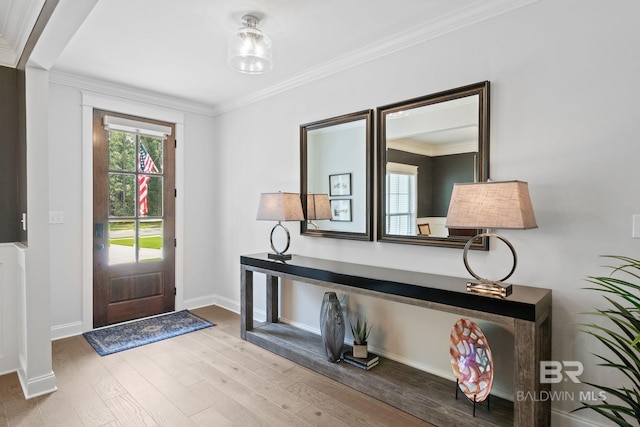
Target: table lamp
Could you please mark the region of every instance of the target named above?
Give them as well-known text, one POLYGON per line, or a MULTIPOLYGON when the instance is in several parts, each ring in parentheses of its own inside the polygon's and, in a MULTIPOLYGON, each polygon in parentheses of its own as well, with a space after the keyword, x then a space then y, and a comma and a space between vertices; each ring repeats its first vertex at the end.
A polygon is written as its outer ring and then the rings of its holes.
POLYGON ((270 238, 270 243, 274 253, 269 253, 267 258, 279 260, 287 260, 291 259, 291 254, 286 254, 290 244, 290 235, 288 230, 285 226, 281 224, 281 221, 305 221, 302 209, 300 195, 296 193, 287 193, 280 192, 276 193, 261 193, 256 220, 265 220, 278 221, 271 231, 270 238), (285 248, 280 251, 274 246, 273 237, 275 231, 279 226, 285 231, 287 240, 285 248))
POLYGON ((514 248, 509 241, 503 237, 491 232, 491 229, 526 229, 537 228, 527 183, 520 181, 491 182, 454 184, 445 226, 449 228, 476 229, 487 229, 487 232, 482 232, 469 239, 464 248, 463 256, 464 264, 468 271, 480 283, 472 282, 467 282, 467 291, 475 293, 501 297, 506 297, 512 293, 511 285, 504 286, 500 284, 509 278, 515 270, 517 263, 517 256, 514 248), (467 259, 468 249, 475 240, 482 237, 495 237, 504 242, 512 252, 513 258, 513 266, 511 270, 504 278, 497 280, 488 280, 477 275, 470 267, 467 259))
POLYGON ((307 219, 309 223, 317 229, 319 228, 317 224, 312 221, 315 220, 321 220, 332 219, 332 214, 328 194, 307 194, 307 219))

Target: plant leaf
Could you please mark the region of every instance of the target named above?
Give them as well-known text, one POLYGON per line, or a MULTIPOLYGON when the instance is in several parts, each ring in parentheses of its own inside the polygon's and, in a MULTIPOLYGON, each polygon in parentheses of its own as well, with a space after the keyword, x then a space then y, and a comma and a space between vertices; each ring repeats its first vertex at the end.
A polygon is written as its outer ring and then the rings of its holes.
POLYGON ((583 332, 593 337, 602 344, 612 353, 613 357, 595 354, 603 362, 598 365, 606 369, 619 371, 631 382, 631 388, 623 384, 618 388, 584 382, 620 400, 616 404, 605 402, 596 404, 581 402, 582 406, 573 411, 590 409, 621 426, 632 427, 626 417, 631 417, 640 421, 640 283, 640 261, 626 256, 606 255, 604 257, 618 261, 620 265, 606 267, 612 270, 609 276, 590 276, 585 280, 592 285, 585 289, 601 293, 609 305, 608 309, 600 309, 584 314, 606 318, 615 328, 590 323, 583 324, 583 332))

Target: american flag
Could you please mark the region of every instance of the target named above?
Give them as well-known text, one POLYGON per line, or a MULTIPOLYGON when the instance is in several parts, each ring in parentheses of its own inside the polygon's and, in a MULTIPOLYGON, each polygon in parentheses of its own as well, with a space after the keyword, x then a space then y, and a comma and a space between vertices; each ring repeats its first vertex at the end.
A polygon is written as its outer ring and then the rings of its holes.
MULTIPOLYGON (((139 216, 147 216, 148 212, 148 184, 150 180, 150 177, 146 175, 138 175, 139 197, 139 216)), ((139 159, 138 172, 145 173, 150 173, 157 172, 158 170, 154 162, 142 143, 140 143, 139 150, 139 159)))

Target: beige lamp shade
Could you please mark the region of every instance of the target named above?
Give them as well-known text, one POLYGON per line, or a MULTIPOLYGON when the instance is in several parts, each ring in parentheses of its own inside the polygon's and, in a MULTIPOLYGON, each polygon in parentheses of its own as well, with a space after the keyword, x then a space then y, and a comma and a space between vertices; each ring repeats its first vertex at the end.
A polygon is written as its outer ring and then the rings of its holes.
POLYGON ((307 220, 319 220, 332 219, 332 214, 328 194, 307 194, 307 220))
POLYGON ((484 229, 529 229, 538 227, 536 222, 528 189, 528 182, 518 181, 503 181, 501 182, 491 182, 455 184, 453 190, 445 226, 451 228, 484 229))
POLYGON ((276 193, 261 193, 256 220, 289 221, 302 221, 305 219, 303 214, 300 196, 298 193, 287 193, 280 192, 276 193))

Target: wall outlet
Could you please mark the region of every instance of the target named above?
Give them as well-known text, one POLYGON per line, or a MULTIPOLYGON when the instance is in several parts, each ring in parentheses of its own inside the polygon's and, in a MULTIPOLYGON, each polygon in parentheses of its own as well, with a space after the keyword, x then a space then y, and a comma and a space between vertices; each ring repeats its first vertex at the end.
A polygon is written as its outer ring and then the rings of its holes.
POLYGON ((64 223, 64 213, 60 211, 50 211, 49 214, 49 224, 60 224, 64 223))
POLYGON ((632 228, 632 237, 635 238, 640 238, 640 215, 633 215, 632 219, 633 223, 632 228))

